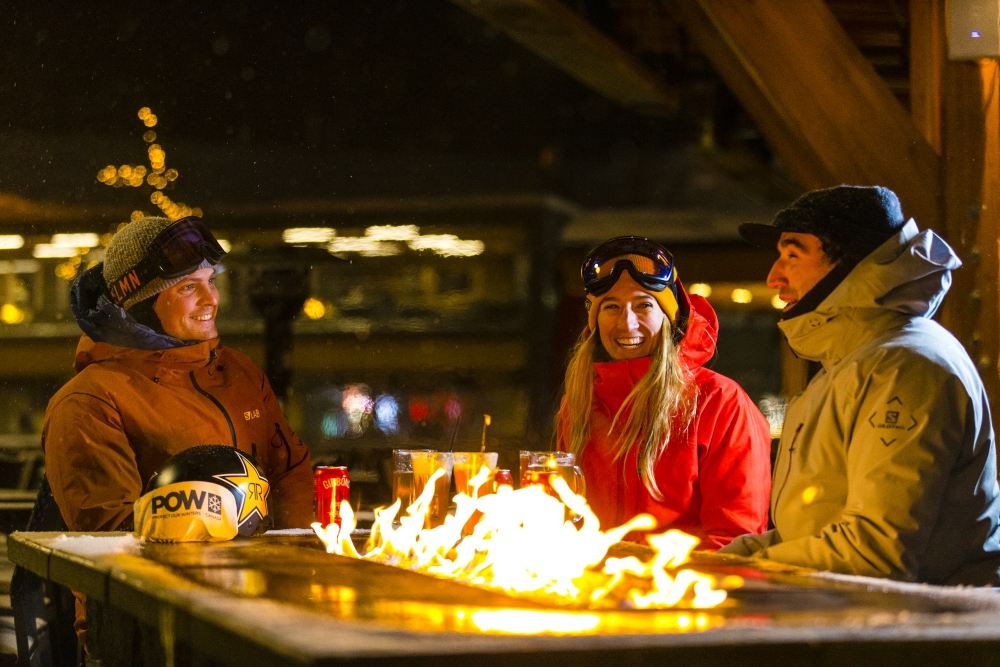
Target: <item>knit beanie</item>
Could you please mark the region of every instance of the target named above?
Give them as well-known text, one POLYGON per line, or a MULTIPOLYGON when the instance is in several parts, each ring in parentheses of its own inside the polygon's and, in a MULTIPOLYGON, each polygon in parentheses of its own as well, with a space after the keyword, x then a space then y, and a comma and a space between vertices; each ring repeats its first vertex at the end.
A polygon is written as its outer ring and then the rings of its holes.
MULTIPOLYGON (((105 282, 109 287, 123 277, 145 257, 147 250, 157 236, 174 222, 167 218, 150 216, 142 218, 130 223, 114 235, 107 249, 103 269, 103 275, 105 282)), ((124 309, 129 310, 138 303, 156 295, 171 286, 181 281, 185 275, 167 279, 156 277, 140 287, 121 304, 124 309)), ((199 265, 192 267, 191 272, 214 265, 207 260, 203 260, 199 265)))

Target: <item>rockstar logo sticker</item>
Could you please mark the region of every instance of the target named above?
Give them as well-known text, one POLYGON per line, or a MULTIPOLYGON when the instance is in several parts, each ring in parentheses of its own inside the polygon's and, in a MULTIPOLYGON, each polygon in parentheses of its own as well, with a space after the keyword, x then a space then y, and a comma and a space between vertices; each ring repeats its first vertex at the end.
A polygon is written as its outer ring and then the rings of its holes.
POLYGON ((239 473, 223 475, 215 475, 214 477, 221 480, 230 486, 241 489, 243 497, 238 508, 238 517, 237 524, 242 525, 246 519, 256 512, 260 520, 263 520, 267 513, 266 499, 269 493, 269 485, 266 479, 260 476, 256 469, 252 466, 247 466, 244 458, 240 456, 240 460, 243 465, 243 473, 239 473))

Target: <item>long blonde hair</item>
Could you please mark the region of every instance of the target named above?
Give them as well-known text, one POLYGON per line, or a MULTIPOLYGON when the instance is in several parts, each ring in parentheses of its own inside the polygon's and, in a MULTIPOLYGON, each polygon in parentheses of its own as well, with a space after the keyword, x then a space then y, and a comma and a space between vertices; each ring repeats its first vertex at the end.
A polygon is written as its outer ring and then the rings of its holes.
MULTIPOLYGON (((653 352, 650 367, 626 398, 612 421, 609 433, 613 432, 625 414, 619 436, 614 445, 614 460, 619 460, 637 448, 637 467, 644 485, 655 499, 663 499, 654 474, 656 464, 673 438, 686 432, 694 417, 697 401, 697 390, 689 374, 678 358, 677 349, 666 322, 653 352)), ((569 443, 571 451, 579 457, 590 436, 595 374, 594 359, 599 339, 597 328, 589 333, 585 330, 573 351, 565 376, 566 397, 571 427, 569 443)))

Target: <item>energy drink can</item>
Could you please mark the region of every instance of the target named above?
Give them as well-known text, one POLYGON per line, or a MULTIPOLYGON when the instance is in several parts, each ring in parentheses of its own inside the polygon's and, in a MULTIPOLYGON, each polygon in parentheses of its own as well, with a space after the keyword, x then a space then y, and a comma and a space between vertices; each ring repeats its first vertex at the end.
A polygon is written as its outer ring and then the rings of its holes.
POLYGON ((340 503, 345 500, 349 501, 350 495, 350 479, 347 467, 332 467, 318 466, 314 471, 316 490, 316 519, 324 528, 331 523, 341 524, 340 503))

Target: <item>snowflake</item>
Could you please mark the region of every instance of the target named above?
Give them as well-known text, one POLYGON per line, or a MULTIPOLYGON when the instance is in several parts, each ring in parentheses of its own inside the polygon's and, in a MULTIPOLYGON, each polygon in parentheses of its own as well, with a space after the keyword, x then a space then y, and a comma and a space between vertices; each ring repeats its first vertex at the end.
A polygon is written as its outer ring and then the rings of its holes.
POLYGON ((211 513, 221 514, 222 498, 218 495, 209 493, 208 498, 208 511, 213 512, 211 513))

